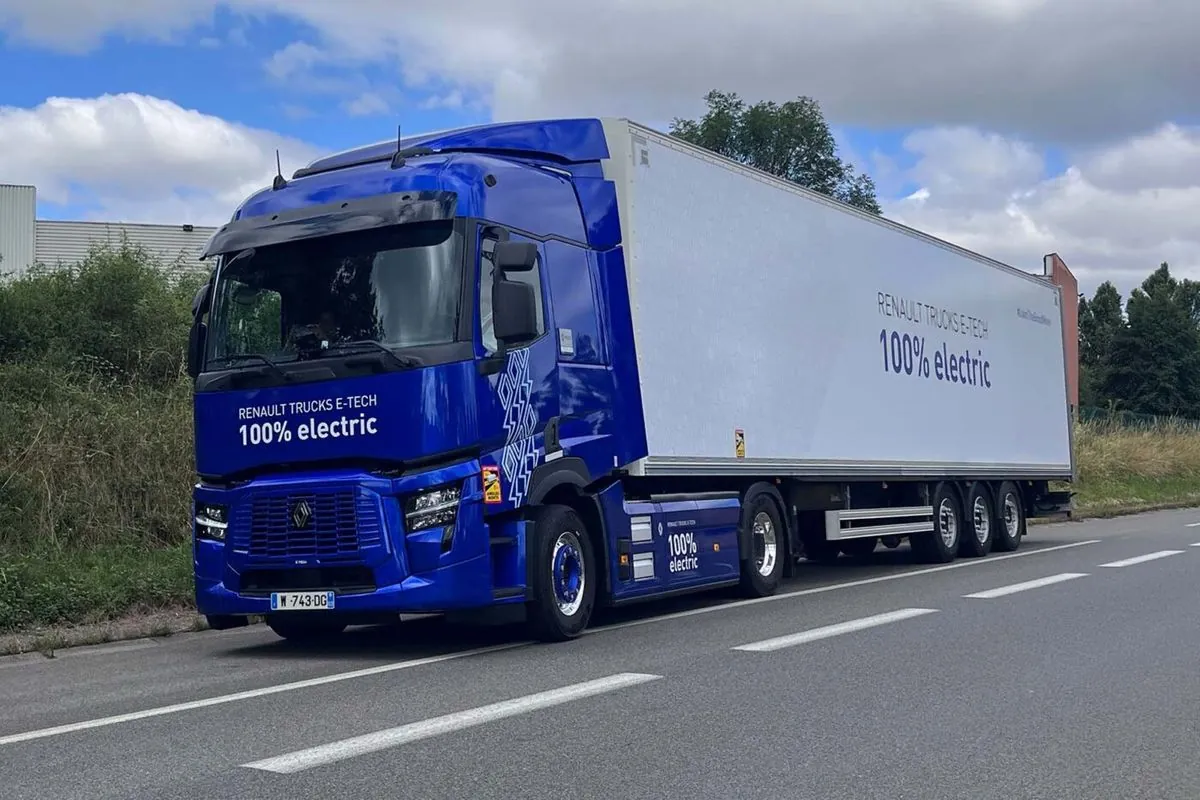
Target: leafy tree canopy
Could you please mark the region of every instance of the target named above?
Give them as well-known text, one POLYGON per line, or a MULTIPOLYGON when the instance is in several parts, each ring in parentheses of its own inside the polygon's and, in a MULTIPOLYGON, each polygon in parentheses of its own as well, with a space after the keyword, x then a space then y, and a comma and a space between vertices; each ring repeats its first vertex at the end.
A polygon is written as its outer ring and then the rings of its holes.
POLYGON ((836 142, 817 102, 809 97, 801 96, 787 102, 761 101, 749 106, 736 93, 713 90, 706 95, 707 111, 699 120, 674 118, 669 129, 672 135, 747 165, 752 166, 872 213, 881 214, 881 209, 876 198, 874 181, 866 174, 857 174, 851 165, 838 157, 836 142))

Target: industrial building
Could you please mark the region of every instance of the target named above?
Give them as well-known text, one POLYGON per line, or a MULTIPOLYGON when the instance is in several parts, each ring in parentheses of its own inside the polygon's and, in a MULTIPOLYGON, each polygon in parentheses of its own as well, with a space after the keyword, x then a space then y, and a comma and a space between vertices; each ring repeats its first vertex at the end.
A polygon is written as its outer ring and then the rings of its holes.
POLYGON ((143 247, 161 259, 166 269, 182 271, 207 269, 198 258, 203 247, 216 228, 182 224, 178 225, 54 220, 37 219, 35 186, 0 184, 0 276, 5 280, 20 276, 37 264, 50 268, 80 262, 94 245, 119 247, 124 240, 134 247, 143 247))

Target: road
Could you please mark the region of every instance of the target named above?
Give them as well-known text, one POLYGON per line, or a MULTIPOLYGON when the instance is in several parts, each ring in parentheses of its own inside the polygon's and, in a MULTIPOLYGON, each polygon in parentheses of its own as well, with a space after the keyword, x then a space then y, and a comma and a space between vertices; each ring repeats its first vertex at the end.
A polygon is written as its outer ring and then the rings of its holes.
POLYGON ((473 798, 889 798, 1072 798, 1200 798, 1199 627, 1193 614, 1200 568, 1200 512, 1165 512, 1114 520, 1035 526, 1018 553, 933 567, 913 565, 907 548, 878 552, 871 563, 806 568, 777 597, 751 602, 696 597, 615 614, 576 642, 534 646, 509 627, 466 628, 431 619, 351 632, 334 648, 304 651, 259 628, 64 651, 53 657, 0 658, 0 798, 473 798))

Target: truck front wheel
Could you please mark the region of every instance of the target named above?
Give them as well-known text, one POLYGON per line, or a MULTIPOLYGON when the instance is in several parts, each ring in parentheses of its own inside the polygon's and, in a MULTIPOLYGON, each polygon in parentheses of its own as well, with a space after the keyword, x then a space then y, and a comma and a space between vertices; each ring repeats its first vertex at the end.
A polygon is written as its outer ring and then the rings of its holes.
POLYGON ((587 626, 593 611, 596 587, 596 571, 591 542, 584 524, 579 515, 568 506, 554 505, 535 509, 531 522, 531 543, 526 556, 532 560, 532 577, 526 611, 528 625, 534 638, 544 641, 562 641, 579 636, 587 626))

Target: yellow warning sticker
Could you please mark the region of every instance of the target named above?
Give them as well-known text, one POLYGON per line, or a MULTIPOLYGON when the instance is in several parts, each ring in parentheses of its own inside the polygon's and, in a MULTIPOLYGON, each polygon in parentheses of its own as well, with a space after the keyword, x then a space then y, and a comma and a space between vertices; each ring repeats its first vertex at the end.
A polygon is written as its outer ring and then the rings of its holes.
POLYGON ((499 469, 495 466, 484 466, 482 472, 483 488, 484 500, 485 504, 497 504, 502 503, 502 496, 499 469))
POLYGON ((743 429, 736 429, 734 438, 735 440, 735 456, 740 459, 745 459, 745 435, 743 429))

